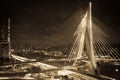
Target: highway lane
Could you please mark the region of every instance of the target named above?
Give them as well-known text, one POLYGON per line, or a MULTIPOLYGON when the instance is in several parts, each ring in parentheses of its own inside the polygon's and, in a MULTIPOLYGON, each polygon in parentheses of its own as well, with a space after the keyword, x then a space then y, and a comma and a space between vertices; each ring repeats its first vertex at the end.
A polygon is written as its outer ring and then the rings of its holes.
MULTIPOLYGON (((67 70, 58 70, 59 75, 63 75, 64 72, 66 76, 67 74, 68 76, 73 75, 73 77, 77 77, 80 78, 80 77, 87 80, 97 80, 97 79, 92 77, 81 74, 73 71, 67 70)), ((48 70, 53 69, 53 72, 55 68, 56 70, 61 68, 54 66, 43 63, 39 62, 34 62, 36 63, 30 63, 28 64, 38 67, 40 67, 45 68, 43 69, 50 71, 48 70)), ((12 55, 13 58, 22 62, 30 61, 34 61, 33 60, 19 56, 15 55, 12 55)))

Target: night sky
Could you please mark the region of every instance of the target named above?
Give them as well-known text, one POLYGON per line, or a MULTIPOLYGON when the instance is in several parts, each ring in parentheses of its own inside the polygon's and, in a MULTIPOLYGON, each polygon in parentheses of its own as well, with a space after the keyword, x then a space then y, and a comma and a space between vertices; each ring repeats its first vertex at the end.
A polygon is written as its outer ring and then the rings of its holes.
MULTIPOLYGON (((7 18, 10 17, 11 19, 11 32, 12 44, 34 43, 44 42, 61 44, 62 43, 70 43, 72 40, 73 34, 77 26, 73 28, 70 25, 76 21, 73 19, 70 20, 70 17, 73 16, 78 9, 83 9, 87 7, 89 0, 1 0, 0 5, 0 25, 6 25, 7 23, 7 18)), ((112 29, 115 34, 116 37, 120 39, 119 37, 120 31, 120 11, 119 2, 114 0, 91 0, 92 1, 93 7, 92 15, 97 19, 112 29)))

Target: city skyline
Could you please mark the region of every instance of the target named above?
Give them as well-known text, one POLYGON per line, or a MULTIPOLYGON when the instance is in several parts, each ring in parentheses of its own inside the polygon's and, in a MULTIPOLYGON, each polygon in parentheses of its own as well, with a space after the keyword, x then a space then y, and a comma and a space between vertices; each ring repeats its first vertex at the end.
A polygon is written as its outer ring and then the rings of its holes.
MULTIPOLYGON (((84 11, 88 4, 89 0, 75 0, 77 1, 69 0, 65 0, 57 1, 53 0, 49 1, 48 0, 44 1, 35 1, 31 0, 27 1, 18 0, 18 1, 13 0, 11 1, 2 1, 0 17, 1 17, 0 21, 0 25, 6 25, 7 23, 7 18, 10 17, 11 19, 11 36, 12 42, 19 43, 28 43, 26 42, 32 43, 30 42, 36 43, 41 42, 60 43, 69 43, 72 41, 73 37, 73 33, 77 27, 78 26, 72 26, 72 22, 73 23, 77 22, 73 20, 72 17, 77 11, 80 7, 80 11, 81 9, 84 11)), ((97 19, 108 27, 112 29, 115 35, 116 38, 119 39, 119 20, 118 20, 120 16, 118 11, 115 9, 119 8, 116 1, 112 3, 112 2, 107 0, 105 1, 101 1, 95 0, 97 1, 92 0, 93 7, 92 8, 92 15, 97 19)))

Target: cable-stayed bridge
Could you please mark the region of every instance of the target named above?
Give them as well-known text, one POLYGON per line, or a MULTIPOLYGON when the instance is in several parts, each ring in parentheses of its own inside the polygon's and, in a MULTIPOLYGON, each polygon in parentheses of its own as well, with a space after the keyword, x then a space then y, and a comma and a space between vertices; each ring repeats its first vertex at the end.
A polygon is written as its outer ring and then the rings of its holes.
MULTIPOLYGON (((111 44, 112 42, 112 40, 110 40, 110 36, 108 35, 103 31, 94 23, 92 22, 91 7, 91 3, 89 4, 89 8, 88 10, 84 15, 79 25, 78 26, 78 27, 74 34, 75 40, 70 54, 69 57, 70 61, 72 59, 81 59, 86 57, 90 63, 90 67, 94 70, 97 70, 97 66, 96 64, 98 60, 102 60, 104 61, 109 60, 107 61, 111 60, 109 61, 113 60, 111 61, 118 60, 119 62, 120 56, 120 55, 117 49, 114 49, 111 44)), ((73 65, 78 63, 75 62, 73 65)), ((94 73, 93 71, 92 73, 94 73)))
POLYGON ((74 38, 75 38, 73 45, 73 46, 70 53, 68 59, 70 60, 68 60, 69 62, 74 60, 73 65, 74 66, 82 63, 83 61, 86 62, 88 70, 88 73, 91 74, 95 74, 100 75, 99 66, 100 64, 99 63, 103 61, 105 62, 112 63, 109 61, 115 61, 119 63, 120 59, 120 55, 118 49, 113 48, 112 43, 114 42, 111 39, 110 35, 109 35, 103 31, 100 27, 101 26, 99 26, 93 22, 92 21, 91 2, 89 5, 89 8, 85 13, 82 19, 81 20, 80 24, 79 24, 77 29, 74 34, 74 38), (84 60, 81 60, 82 59, 84 60), (86 59, 88 60, 85 60, 86 59))
MULTIPOLYGON (((83 14, 81 21, 79 15, 78 17, 79 13, 80 12, 76 13, 75 12, 75 16, 77 13, 78 15, 73 17, 79 21, 77 26, 78 26, 74 34, 74 41, 73 45, 71 49, 71 51, 68 57, 64 59, 55 59, 49 60, 51 59, 46 60, 49 62, 50 61, 56 62, 54 61, 66 61, 66 64, 69 64, 71 62, 73 62, 72 65, 69 65, 69 67, 73 67, 77 65, 82 64, 82 62, 85 62, 89 69, 88 70, 89 74, 96 75, 96 74, 99 75, 99 70, 98 65, 97 63, 101 61, 120 61, 120 55, 118 49, 113 48, 112 43, 115 41, 112 41, 110 35, 109 35, 102 30, 99 26, 92 21, 92 6, 90 2, 88 10, 83 14)), ((39 67, 45 70, 46 70, 46 72, 52 69, 56 69, 58 70, 64 67, 65 66, 59 67, 53 66, 48 64, 39 62, 40 61, 33 62, 33 60, 31 59, 29 59, 15 55, 11 54, 11 57, 19 61, 23 62, 23 64, 28 61, 30 62, 28 63, 30 66, 34 66, 39 67)), ((75 71, 65 70, 69 68, 67 68, 65 67, 63 72, 66 72, 66 76, 69 72, 70 76, 72 74, 79 76, 82 76, 86 78, 84 79, 94 80, 92 79, 96 80, 96 78, 94 78, 74 72, 75 71)), ((65 26, 70 20, 64 24, 65 26)), ((71 25, 74 26, 76 25, 71 25)), ((17 64, 16 62, 15 64, 17 64)))

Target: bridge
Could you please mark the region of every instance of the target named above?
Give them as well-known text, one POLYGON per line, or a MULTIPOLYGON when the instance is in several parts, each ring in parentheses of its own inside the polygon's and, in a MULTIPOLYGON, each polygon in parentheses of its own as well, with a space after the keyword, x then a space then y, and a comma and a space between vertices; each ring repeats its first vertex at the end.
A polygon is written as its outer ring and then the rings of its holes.
MULTIPOLYGON (((93 76, 95 76, 103 78, 103 75, 99 74, 99 70, 97 62, 98 63, 100 61, 114 61, 119 62, 120 60, 120 55, 118 49, 113 48, 112 43, 115 42, 111 40, 109 34, 105 33, 97 24, 92 21, 92 5, 93 4, 89 3, 89 7, 83 16, 78 25, 78 27, 75 32, 74 35, 74 42, 69 55, 68 58, 58 59, 49 59, 45 61, 49 62, 51 61, 55 62, 60 61, 64 61, 68 62, 66 64, 70 62, 73 62, 73 64, 67 67, 65 66, 59 67, 44 63, 44 61, 42 62, 37 61, 33 59, 30 59, 23 57, 17 55, 11 54, 11 57, 15 59, 16 60, 20 61, 22 63, 14 63, 17 65, 22 64, 26 64, 26 62, 29 66, 33 66, 38 67, 46 71, 44 72, 51 71, 56 71, 61 75, 63 75, 59 73, 67 72, 66 73, 66 75, 77 77, 79 80, 79 76, 80 77, 84 78, 82 79, 97 80, 97 78, 93 76), (71 68, 79 64, 83 64, 81 63, 83 62, 87 63, 83 66, 88 66, 87 69, 88 67, 87 71, 89 75, 81 74, 83 73, 76 72, 73 70, 71 70, 71 68), (91 75, 93 75, 92 76, 88 76, 91 75), (64 67, 64 71, 63 69, 64 67)), ((113 79, 105 76, 104 77, 104 78, 113 80, 113 79)), ((81 17, 76 17, 79 18, 81 17)), ((42 72, 43 73, 44 71, 42 72)))

